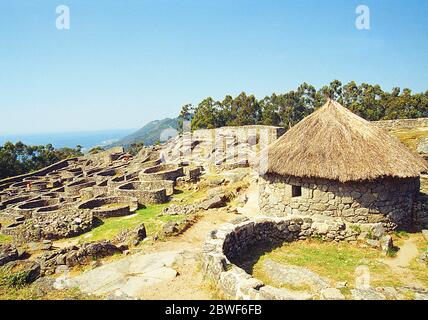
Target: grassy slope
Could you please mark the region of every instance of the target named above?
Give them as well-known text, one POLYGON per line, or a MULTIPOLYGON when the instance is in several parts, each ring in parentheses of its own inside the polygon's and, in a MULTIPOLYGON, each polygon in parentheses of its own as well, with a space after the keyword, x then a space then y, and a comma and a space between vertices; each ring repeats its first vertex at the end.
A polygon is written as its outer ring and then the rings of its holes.
POLYGON ((176 118, 173 119, 167 118, 166 119, 158 120, 150 122, 136 132, 125 137, 110 146, 115 146, 119 145, 128 146, 135 142, 142 142, 146 145, 151 145, 160 140, 160 136, 163 130, 170 128, 178 130, 179 126, 178 125, 178 119, 176 118))
POLYGON ((364 265, 369 267, 371 278, 371 284, 374 286, 380 285, 387 286, 392 286, 401 285, 401 280, 396 277, 390 270, 387 265, 377 261, 381 256, 379 251, 369 248, 359 248, 355 244, 322 242, 317 240, 309 240, 305 242, 288 243, 277 249, 262 256, 254 267, 253 274, 258 278, 268 284, 276 285, 270 281, 269 276, 263 272, 262 264, 265 259, 270 259, 280 263, 304 267, 318 274, 335 282, 342 281, 347 281, 350 288, 354 287, 355 283, 355 271, 358 266, 364 265))
POLYGON ((415 151, 416 151, 417 147, 419 143, 424 137, 428 137, 428 128, 422 127, 424 128, 406 129, 392 130, 388 133, 396 137, 403 143, 411 149, 415 151))

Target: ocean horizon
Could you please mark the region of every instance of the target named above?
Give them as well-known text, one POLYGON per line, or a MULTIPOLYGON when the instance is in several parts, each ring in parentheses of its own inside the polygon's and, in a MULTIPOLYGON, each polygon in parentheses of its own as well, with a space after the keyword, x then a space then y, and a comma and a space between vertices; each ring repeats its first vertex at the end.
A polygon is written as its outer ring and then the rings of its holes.
POLYGON ((115 130, 80 131, 78 132, 59 132, 49 133, 27 134, 22 134, 6 135, 0 134, 0 146, 9 141, 13 143, 20 141, 27 145, 44 145, 51 144, 56 148, 61 148, 65 147, 74 148, 78 145, 81 145, 84 152, 94 147, 99 146, 103 147, 111 144, 119 140, 125 136, 137 130, 135 129, 117 129, 115 130))

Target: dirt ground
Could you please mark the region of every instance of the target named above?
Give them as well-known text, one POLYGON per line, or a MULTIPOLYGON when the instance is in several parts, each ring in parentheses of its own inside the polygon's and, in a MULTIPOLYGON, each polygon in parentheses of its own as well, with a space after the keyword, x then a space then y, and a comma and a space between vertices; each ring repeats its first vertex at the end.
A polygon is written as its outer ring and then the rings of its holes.
POLYGON ((155 252, 175 250, 186 250, 185 257, 176 263, 174 267, 178 271, 178 276, 171 281, 167 281, 151 287, 147 292, 140 297, 142 299, 148 299, 193 300, 197 299, 204 300, 213 298, 213 294, 203 281, 203 276, 200 270, 200 257, 202 248, 206 235, 220 225, 226 222, 234 219, 237 215, 229 213, 225 210, 214 209, 207 212, 189 229, 181 235, 171 238, 163 242, 156 242, 144 248, 144 252, 155 252))

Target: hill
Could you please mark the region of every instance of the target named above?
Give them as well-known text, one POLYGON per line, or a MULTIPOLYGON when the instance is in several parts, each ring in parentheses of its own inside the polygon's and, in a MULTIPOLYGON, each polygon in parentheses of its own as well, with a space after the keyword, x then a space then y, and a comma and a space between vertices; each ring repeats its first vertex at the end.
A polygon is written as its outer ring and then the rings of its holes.
POLYGON ((171 129, 178 130, 179 126, 177 117, 173 119, 169 118, 167 118, 160 120, 155 120, 148 123, 137 131, 121 139, 108 147, 118 146, 122 146, 126 147, 132 144, 132 143, 143 142, 146 146, 155 144, 157 141, 161 140, 161 135, 164 130, 171 129))

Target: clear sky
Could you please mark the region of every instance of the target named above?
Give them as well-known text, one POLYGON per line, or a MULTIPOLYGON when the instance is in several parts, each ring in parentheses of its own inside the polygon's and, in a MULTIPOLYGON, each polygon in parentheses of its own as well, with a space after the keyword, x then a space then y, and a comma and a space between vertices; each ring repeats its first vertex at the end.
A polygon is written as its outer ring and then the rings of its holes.
POLYGON ((289 91, 305 81, 319 87, 336 78, 344 82, 354 80, 358 82, 378 83, 389 91, 393 86, 408 87, 416 92, 428 90, 428 1, 422 0, 206 0, 0 0, 0 134, 53 132, 130 128, 137 128, 152 120, 176 116, 184 103, 196 103, 208 95, 220 100, 227 94, 235 95, 242 91, 261 97, 276 92, 289 91), (370 8, 371 30, 359 30, 355 27, 356 7, 362 3, 370 8), (56 7, 62 4, 70 7, 70 30, 57 30, 55 24, 57 16, 56 7))

